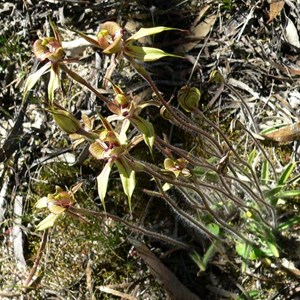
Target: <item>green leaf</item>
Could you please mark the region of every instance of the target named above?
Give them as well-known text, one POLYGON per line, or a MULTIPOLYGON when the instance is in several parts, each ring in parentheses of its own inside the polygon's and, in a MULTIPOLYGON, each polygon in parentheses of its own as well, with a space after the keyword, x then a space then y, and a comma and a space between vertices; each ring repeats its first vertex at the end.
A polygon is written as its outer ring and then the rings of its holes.
POLYGON ((138 29, 140 30, 126 40, 126 42, 130 41, 134 41, 140 39, 140 38, 156 34, 160 33, 164 31, 174 30, 183 31, 185 30, 175 28, 160 26, 158 27, 144 28, 138 29))
POLYGON ((267 244, 273 256, 278 258, 279 256, 279 252, 275 244, 275 243, 268 241, 267 240, 267 244))
POLYGON ((261 180, 265 183, 268 183, 269 179, 269 162, 267 161, 263 161, 262 166, 261 176, 261 180))
POLYGON ((37 231, 41 231, 53 226, 55 222, 59 216, 60 215, 57 215, 52 213, 50 214, 37 225, 36 230, 37 231))
POLYGON ((209 262, 213 257, 217 251, 218 250, 218 246, 220 242, 218 241, 213 241, 211 245, 210 245, 208 249, 205 253, 203 257, 203 258, 202 262, 205 269, 202 271, 205 271, 209 262))
POLYGON ((46 64, 34 73, 30 75, 29 76, 26 81, 25 84, 24 88, 23 101, 24 101, 28 93, 35 85, 42 75, 46 73, 50 69, 51 65, 51 63, 49 62, 46 64))
POLYGON ((193 170, 193 174, 197 177, 204 177, 210 182, 218 182, 219 178, 217 174, 216 173, 212 171, 208 171, 207 169, 200 167, 195 167, 193 170))
POLYGON ((278 186, 276 187, 271 189, 263 192, 264 197, 266 198, 270 198, 276 196, 277 198, 277 194, 282 190, 283 186, 278 186))
POLYGON ((293 162, 289 164, 285 169, 278 180, 277 184, 280 185, 284 185, 288 180, 290 176, 294 170, 296 166, 296 164, 297 163, 293 162))
POLYGON ((297 190, 293 190, 285 191, 280 192, 278 195, 275 195, 279 198, 283 198, 284 199, 289 198, 296 197, 300 195, 300 191, 298 188, 297 190))
POLYGON ((163 57, 172 57, 183 58, 180 56, 164 52, 163 50, 157 48, 147 47, 143 47, 131 45, 127 45, 125 49, 125 54, 132 57, 144 62, 157 60, 163 57))
POLYGON ((195 251, 193 251, 190 255, 190 256, 192 259, 196 264, 199 268, 201 272, 204 272, 206 269, 206 264, 205 266, 199 254, 195 251))
POLYGON ((130 122, 142 133, 143 137, 143 138, 145 142, 149 148, 151 153, 152 153, 152 150, 155 138, 155 133, 154 128, 151 122, 148 121, 139 116, 136 116, 136 115, 131 118, 130 117, 130 122))
POLYGON ((136 182, 135 177, 135 173, 131 168, 125 159, 121 158, 115 161, 116 164, 119 172, 122 183, 123 189, 128 198, 129 207, 130 211, 132 210, 131 201, 131 197, 135 188, 136 182))
POLYGON ((207 226, 207 229, 212 233, 217 236, 218 236, 220 232, 220 228, 217 224, 213 223, 209 223, 207 226))
POLYGON ((295 216, 297 217, 294 217, 284 222, 279 224, 278 226, 278 230, 283 231, 288 229, 294 226, 295 225, 296 225, 300 224, 300 216, 295 216))
POLYGON ((205 253, 203 257, 203 259, 201 259, 200 255, 195 251, 190 255, 193 260, 197 265, 199 268, 201 272, 205 272, 207 268, 208 263, 209 263, 215 254, 217 252, 219 243, 218 241, 214 241, 209 247, 205 253))
POLYGON ((256 149, 253 149, 250 154, 248 158, 248 162, 251 166, 253 164, 254 160, 257 155, 257 153, 256 149))
POLYGON ((262 135, 267 135, 279 129, 280 128, 281 128, 289 125, 287 124, 280 124, 278 125, 274 125, 276 126, 269 127, 263 130, 258 134, 262 135))
POLYGON ((98 192, 100 198, 103 206, 105 210, 105 198, 107 190, 109 177, 111 170, 113 162, 112 161, 108 161, 104 167, 101 173, 97 176, 97 180, 98 192))
POLYGON ((237 242, 236 245, 236 250, 238 254, 242 257, 247 260, 254 260, 258 258, 257 254, 253 247, 247 243, 243 242, 237 242))

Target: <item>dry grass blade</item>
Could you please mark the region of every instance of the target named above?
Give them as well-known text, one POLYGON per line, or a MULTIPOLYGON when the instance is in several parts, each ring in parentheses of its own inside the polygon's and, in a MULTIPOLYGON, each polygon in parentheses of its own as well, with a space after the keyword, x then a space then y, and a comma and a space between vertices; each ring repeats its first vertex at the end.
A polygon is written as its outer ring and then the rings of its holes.
POLYGON ((137 300, 139 299, 135 297, 125 293, 121 292, 118 291, 109 287, 105 286, 96 287, 99 289, 99 290, 105 293, 106 293, 119 297, 123 299, 132 300, 137 300))

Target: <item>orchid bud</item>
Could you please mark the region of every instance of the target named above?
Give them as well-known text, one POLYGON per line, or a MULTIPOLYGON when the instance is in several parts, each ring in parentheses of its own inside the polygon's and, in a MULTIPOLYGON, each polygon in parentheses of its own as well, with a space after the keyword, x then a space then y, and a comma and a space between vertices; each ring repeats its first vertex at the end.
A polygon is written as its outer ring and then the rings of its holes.
POLYGON ((58 126, 65 132, 69 134, 77 133, 81 131, 82 129, 79 120, 75 118, 72 114, 64 110, 60 109, 55 110, 57 109, 51 111, 53 115, 53 117, 58 126))
POLYGON ((178 92, 178 101, 180 105, 184 110, 188 112, 192 112, 194 109, 198 108, 199 103, 201 95, 200 90, 195 87, 183 86, 178 92))

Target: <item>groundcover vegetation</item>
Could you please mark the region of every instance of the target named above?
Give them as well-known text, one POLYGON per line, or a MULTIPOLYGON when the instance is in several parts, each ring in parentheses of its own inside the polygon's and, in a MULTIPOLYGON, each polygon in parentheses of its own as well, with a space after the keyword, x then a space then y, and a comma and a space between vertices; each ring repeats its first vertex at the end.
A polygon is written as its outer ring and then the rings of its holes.
POLYGON ((0 296, 4 299, 296 299, 300 295, 299 245, 299 104, 299 9, 293 1, 56 1, 32 1, 8 1, 0 4, 1 20, 1 90, 0 209, 1 235, 0 296))

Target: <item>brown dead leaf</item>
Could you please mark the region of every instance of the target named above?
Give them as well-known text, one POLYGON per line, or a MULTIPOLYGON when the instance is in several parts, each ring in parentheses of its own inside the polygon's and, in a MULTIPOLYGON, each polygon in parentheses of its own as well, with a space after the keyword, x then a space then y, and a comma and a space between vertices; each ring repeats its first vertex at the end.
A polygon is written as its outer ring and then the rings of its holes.
POLYGON ((278 69, 284 73, 291 75, 300 75, 300 69, 292 68, 285 65, 283 65, 270 61, 271 64, 278 69))
POLYGON ((217 18, 216 14, 208 16, 204 21, 203 21, 194 27, 191 28, 191 34, 188 38, 195 41, 189 41, 185 43, 184 43, 178 47, 177 48, 175 52, 178 53, 186 53, 188 52, 197 46, 199 42, 199 40, 203 39, 208 35, 214 24, 217 18))
POLYGON ((209 16, 202 22, 192 29, 192 33, 195 38, 199 38, 200 39, 206 37, 210 31, 215 22, 217 18, 217 15, 212 15, 210 16, 209 16))
POLYGON ((290 142, 292 141, 299 140, 300 138, 300 122, 298 122, 296 123, 291 125, 285 126, 268 134, 262 135, 266 140, 275 142, 284 143, 290 142))
POLYGON ((155 256, 146 245, 136 240, 131 238, 130 241, 135 248, 138 254, 143 260, 150 270, 150 271, 159 282, 164 288, 170 297, 170 299, 176 299, 178 300, 183 299, 196 300, 200 300, 198 296, 193 293, 179 281, 177 277, 162 263, 160 259, 155 256))
POLYGON ((201 19, 210 7, 210 5, 203 5, 205 6, 201 7, 199 12, 192 25, 191 30, 192 31, 194 27, 196 27, 198 23, 199 23, 201 19))
POLYGON ((269 23, 278 16, 281 12, 284 6, 285 2, 286 1, 278 0, 273 0, 272 2, 271 0, 270 6, 269 19, 267 23, 269 23))
POLYGON ((300 270, 294 266, 296 265, 291 261, 290 261, 285 258, 283 258, 281 263, 282 267, 292 273, 298 277, 300 277, 300 270))

